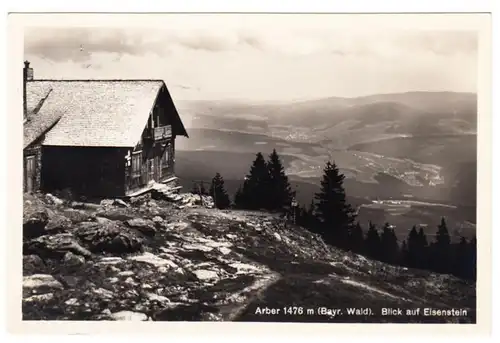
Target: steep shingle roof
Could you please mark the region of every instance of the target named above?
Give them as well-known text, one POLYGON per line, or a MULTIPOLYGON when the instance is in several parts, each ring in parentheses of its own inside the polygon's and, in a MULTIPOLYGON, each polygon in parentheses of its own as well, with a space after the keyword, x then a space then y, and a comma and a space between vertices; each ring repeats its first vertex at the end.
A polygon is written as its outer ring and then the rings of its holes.
POLYGON ((120 147, 132 147, 137 144, 153 107, 157 96, 164 83, 160 80, 72 80, 65 81, 45 80, 35 81, 41 85, 48 84, 52 89, 51 94, 39 111, 45 115, 54 115, 63 114, 56 126, 48 132, 43 144, 55 146, 120 147))
POLYGON ((63 113, 60 111, 53 111, 49 112, 43 111, 39 111, 52 92, 52 87, 48 84, 42 84, 35 82, 28 82, 26 86, 27 114, 27 119, 23 126, 23 149, 27 147, 35 141, 54 125, 59 120, 63 113))

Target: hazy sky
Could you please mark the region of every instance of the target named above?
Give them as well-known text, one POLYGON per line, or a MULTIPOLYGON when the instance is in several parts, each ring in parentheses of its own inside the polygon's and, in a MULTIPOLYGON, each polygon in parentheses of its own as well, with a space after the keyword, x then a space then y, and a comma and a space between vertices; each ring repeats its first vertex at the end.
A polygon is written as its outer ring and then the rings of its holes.
POLYGON ((25 58, 31 61, 36 78, 163 78, 175 99, 222 99, 237 98, 257 101, 268 100, 282 101, 339 96, 351 96, 416 90, 433 91, 457 91, 476 92, 477 62, 477 33, 458 28, 443 30, 427 29, 423 21, 420 30, 400 24, 389 27, 381 27, 368 20, 360 19, 338 22, 335 15, 299 16, 256 16, 215 16, 172 15, 164 17, 161 27, 149 28, 133 26, 129 28, 118 27, 82 28, 54 27, 38 27, 25 30, 25 58))

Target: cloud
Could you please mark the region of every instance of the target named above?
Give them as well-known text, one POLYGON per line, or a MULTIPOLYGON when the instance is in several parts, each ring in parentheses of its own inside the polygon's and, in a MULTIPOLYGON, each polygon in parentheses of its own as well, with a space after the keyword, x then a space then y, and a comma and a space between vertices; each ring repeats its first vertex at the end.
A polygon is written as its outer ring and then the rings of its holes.
POLYGON ((230 25, 222 25, 218 19, 212 22, 194 21, 189 25, 178 19, 166 20, 160 29, 134 28, 33 28, 25 34, 25 57, 31 61, 39 78, 164 78, 173 89, 177 98, 200 98, 249 97, 257 99, 317 98, 323 96, 351 96, 412 90, 442 90, 475 91, 477 75, 477 34, 472 31, 434 31, 362 27, 349 22, 346 29, 301 24, 287 25, 277 17, 269 18, 269 22, 247 22, 231 17, 235 21, 230 25))
POLYGON ((477 50, 477 37, 474 32, 458 31, 400 31, 394 30, 385 32, 373 30, 353 33, 336 30, 293 30, 254 28, 227 30, 216 28, 203 30, 199 28, 182 30, 178 28, 158 30, 103 28, 36 28, 28 31, 25 36, 25 54, 36 55, 54 61, 66 61, 87 62, 93 53, 111 53, 121 55, 125 54, 139 56, 149 53, 164 56, 174 52, 186 50, 219 53, 252 50, 265 53, 301 56, 315 54, 330 54, 342 57, 358 56, 393 57, 410 53, 433 53, 438 55, 463 54, 474 54, 477 50))
POLYGON ((81 62, 88 61, 93 53, 111 53, 139 55, 149 52, 160 54, 165 51, 163 46, 154 41, 149 41, 147 36, 143 32, 109 28, 103 29, 77 28, 36 28, 28 31, 25 35, 25 53, 31 55, 36 55, 54 61, 64 61, 69 60, 77 62, 81 62))
POLYGON ((398 36, 394 41, 395 45, 402 49, 409 51, 413 50, 416 51, 433 53, 437 55, 442 55, 446 56, 458 54, 476 54, 478 47, 478 36, 476 32, 470 31, 422 31, 418 32, 409 32, 403 35, 398 36))

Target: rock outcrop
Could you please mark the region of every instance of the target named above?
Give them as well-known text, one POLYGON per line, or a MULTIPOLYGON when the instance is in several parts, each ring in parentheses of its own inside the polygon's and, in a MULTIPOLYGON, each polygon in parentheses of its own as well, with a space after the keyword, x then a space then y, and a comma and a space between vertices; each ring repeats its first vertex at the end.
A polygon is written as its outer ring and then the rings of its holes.
POLYGON ((24 243, 23 318, 27 320, 87 320, 152 321, 198 320, 355 322, 475 322, 475 285, 453 277, 388 265, 328 246, 317 236, 295 225, 282 226, 278 218, 266 213, 209 209, 202 205, 192 205, 179 209, 183 202, 146 197, 129 203, 105 202, 96 206, 84 204, 77 209, 35 197, 25 199, 24 243), (454 318, 438 317, 392 317, 379 315, 382 307, 416 308, 423 307, 468 309, 468 315, 454 318), (371 308, 374 313, 358 316, 335 315, 331 312, 317 312, 321 308, 371 308), (280 309, 291 305, 306 311, 313 308, 315 313, 282 313, 271 316, 260 313, 257 309, 266 307, 280 309), (49 226, 51 219, 60 224, 49 226))

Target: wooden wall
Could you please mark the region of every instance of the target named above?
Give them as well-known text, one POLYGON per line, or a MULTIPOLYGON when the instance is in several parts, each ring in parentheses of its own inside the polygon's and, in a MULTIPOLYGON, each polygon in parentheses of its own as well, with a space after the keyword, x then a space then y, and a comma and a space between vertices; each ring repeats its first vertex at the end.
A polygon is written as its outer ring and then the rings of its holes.
POLYGON ((83 195, 87 197, 119 197, 125 195, 125 163, 126 149, 120 148, 78 147, 66 147, 44 146, 42 153, 42 178, 44 191, 48 192, 61 191, 69 188, 75 196, 83 195))

